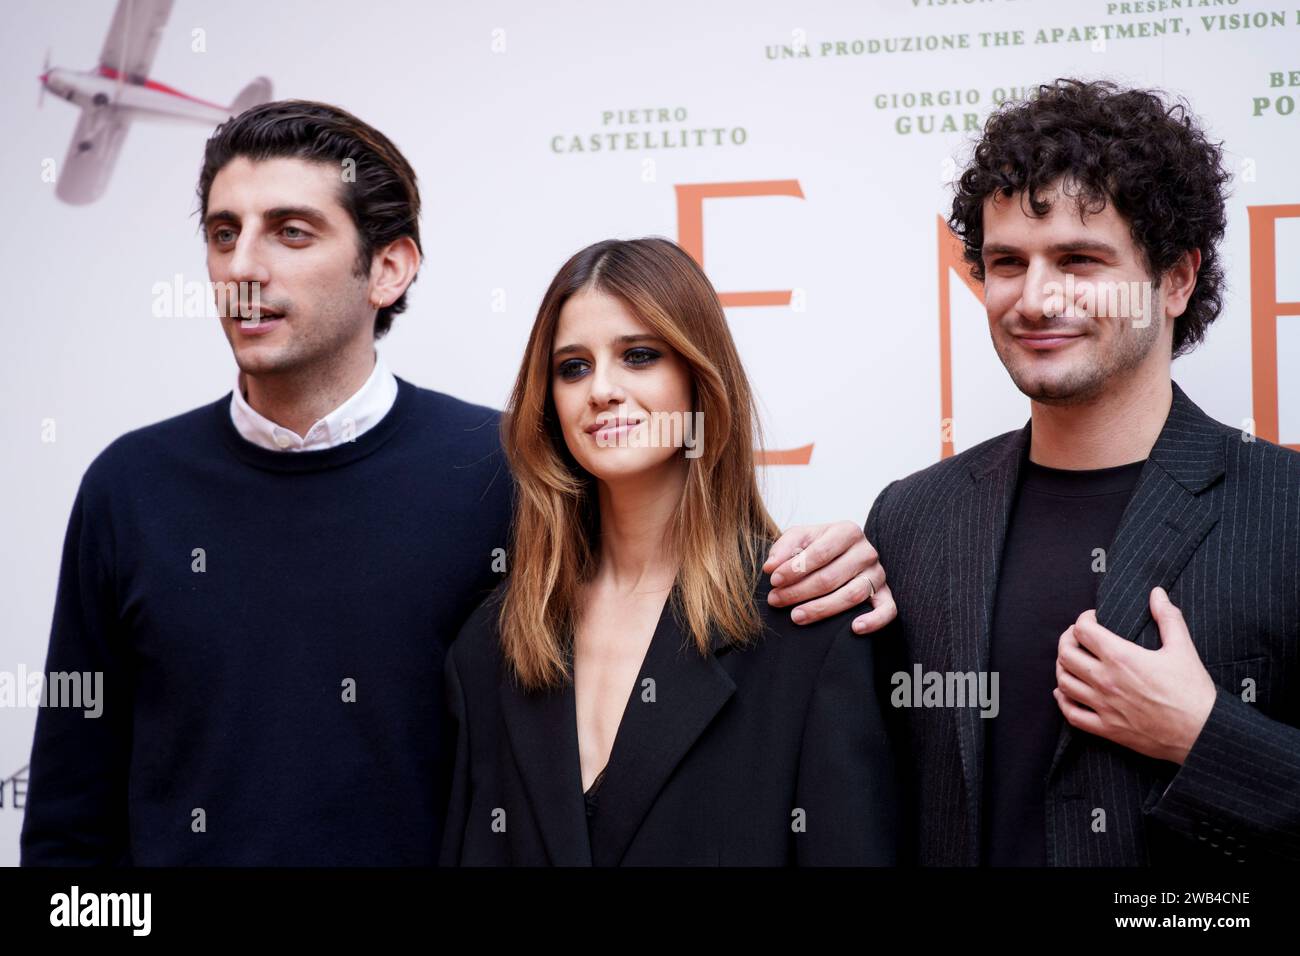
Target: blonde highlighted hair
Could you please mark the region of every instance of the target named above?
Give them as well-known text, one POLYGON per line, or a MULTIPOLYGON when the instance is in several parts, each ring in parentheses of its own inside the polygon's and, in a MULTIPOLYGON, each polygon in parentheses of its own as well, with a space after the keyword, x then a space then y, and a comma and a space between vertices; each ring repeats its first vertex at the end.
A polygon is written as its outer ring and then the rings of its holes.
POLYGON ((594 477, 578 465, 565 444, 552 396, 552 349, 562 307, 578 292, 597 291, 619 298, 655 334, 665 340, 690 369, 694 410, 702 413, 709 432, 698 457, 687 458, 687 480, 667 542, 679 564, 672 609, 701 653, 711 653, 714 629, 724 641, 743 645, 759 633, 763 623, 753 598, 765 553, 778 532, 762 501, 754 471, 756 447, 761 447, 757 408, 717 294, 697 263, 675 243, 659 238, 602 241, 577 252, 558 272, 543 298, 501 426, 502 442, 518 485, 508 571, 498 618, 503 654, 520 685, 529 690, 552 688, 571 680, 572 641, 580 618, 579 595, 598 565, 599 517, 594 477))

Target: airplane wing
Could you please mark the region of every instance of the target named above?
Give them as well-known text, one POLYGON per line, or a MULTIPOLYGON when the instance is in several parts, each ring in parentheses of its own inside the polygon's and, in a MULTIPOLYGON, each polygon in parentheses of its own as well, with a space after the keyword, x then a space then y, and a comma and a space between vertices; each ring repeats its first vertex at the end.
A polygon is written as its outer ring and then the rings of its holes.
POLYGON ((119 0, 100 57, 100 66, 110 68, 129 82, 141 83, 148 75, 156 54, 164 27, 172 10, 173 0, 119 0))
MULTIPOLYGON (((65 202, 78 205, 93 202, 104 191, 121 148, 129 122, 124 118, 119 110, 109 107, 87 107, 82 109, 63 167, 57 172, 56 195, 65 202)), ((123 0, 123 6, 131 1, 123 0)))

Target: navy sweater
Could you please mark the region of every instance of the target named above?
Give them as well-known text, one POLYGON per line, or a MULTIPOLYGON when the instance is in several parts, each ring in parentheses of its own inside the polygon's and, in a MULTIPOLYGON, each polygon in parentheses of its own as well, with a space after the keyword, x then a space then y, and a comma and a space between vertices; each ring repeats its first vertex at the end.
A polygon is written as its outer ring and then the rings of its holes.
POLYGON ((353 441, 324 451, 274 452, 243 440, 229 418, 229 397, 116 439, 87 469, 73 506, 63 551, 46 671, 103 673, 101 716, 66 707, 42 707, 38 715, 21 845, 23 864, 388 865, 433 864, 439 848, 451 758, 443 695, 443 664, 450 643, 473 608, 502 577, 493 550, 507 548, 512 480, 500 449, 497 412, 398 380, 400 392, 387 416, 353 441))

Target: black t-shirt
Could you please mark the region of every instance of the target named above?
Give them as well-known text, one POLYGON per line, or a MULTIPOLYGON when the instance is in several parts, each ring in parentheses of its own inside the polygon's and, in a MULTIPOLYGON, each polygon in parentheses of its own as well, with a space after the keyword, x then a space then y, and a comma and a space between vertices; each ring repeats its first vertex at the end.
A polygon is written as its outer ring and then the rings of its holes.
POLYGON ((1055 666, 1059 637, 1085 610, 1094 609, 1108 550, 1144 462, 1103 469, 1077 471, 1049 468, 1024 460, 1002 555, 991 627, 989 670, 998 673, 998 716, 981 720, 985 734, 981 862, 993 866, 1046 866, 1045 781, 1064 720, 1051 691, 1056 687, 1055 666))

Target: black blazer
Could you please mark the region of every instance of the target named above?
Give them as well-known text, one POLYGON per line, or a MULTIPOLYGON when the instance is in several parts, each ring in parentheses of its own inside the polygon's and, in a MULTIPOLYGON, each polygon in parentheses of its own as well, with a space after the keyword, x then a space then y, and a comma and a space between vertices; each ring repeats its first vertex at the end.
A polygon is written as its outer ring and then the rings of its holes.
POLYGON ((872 639, 851 632, 851 611, 812 625, 795 626, 787 609, 768 609, 769 583, 764 575, 754 595, 766 626, 754 645, 730 648, 715 636, 712 653, 704 657, 687 639, 667 601, 618 729, 589 833, 581 782, 573 684, 551 693, 522 693, 503 670, 496 619, 501 588, 474 612, 446 657, 446 688, 457 736, 455 766, 441 859, 443 865, 888 865, 895 862, 897 795, 894 768, 874 680, 872 639), (646 702, 646 679, 653 680, 654 702, 646 702), (504 833, 493 829, 504 813, 504 833))
MULTIPOLYGON (((1172 409, 1145 465, 1106 556, 1108 568, 1098 594, 1097 619, 1110 630, 1151 650, 1160 646, 1159 632, 1149 613, 1149 593, 1160 585, 1182 611, 1199 655, 1220 691, 1206 724, 1183 766, 1155 760, 1064 724, 1045 786, 1048 862, 1056 866, 1126 866, 1300 859, 1300 455, 1213 421, 1174 384, 1172 409), (1105 831, 1094 828, 1097 809, 1105 811, 1105 831), (1256 700, 1242 700, 1250 681, 1256 700)), ((887 486, 873 506, 865 531, 880 553, 901 614, 889 628, 901 636, 902 655, 892 668, 966 672, 987 669, 990 625, 1001 554, 1030 426, 1026 425, 887 486)), ((914 847, 924 864, 973 865, 979 861, 984 729, 977 707, 898 709, 909 739, 911 799, 921 820, 914 847)), ((1044 587, 1051 587, 1051 568, 1044 568, 1044 587)))

